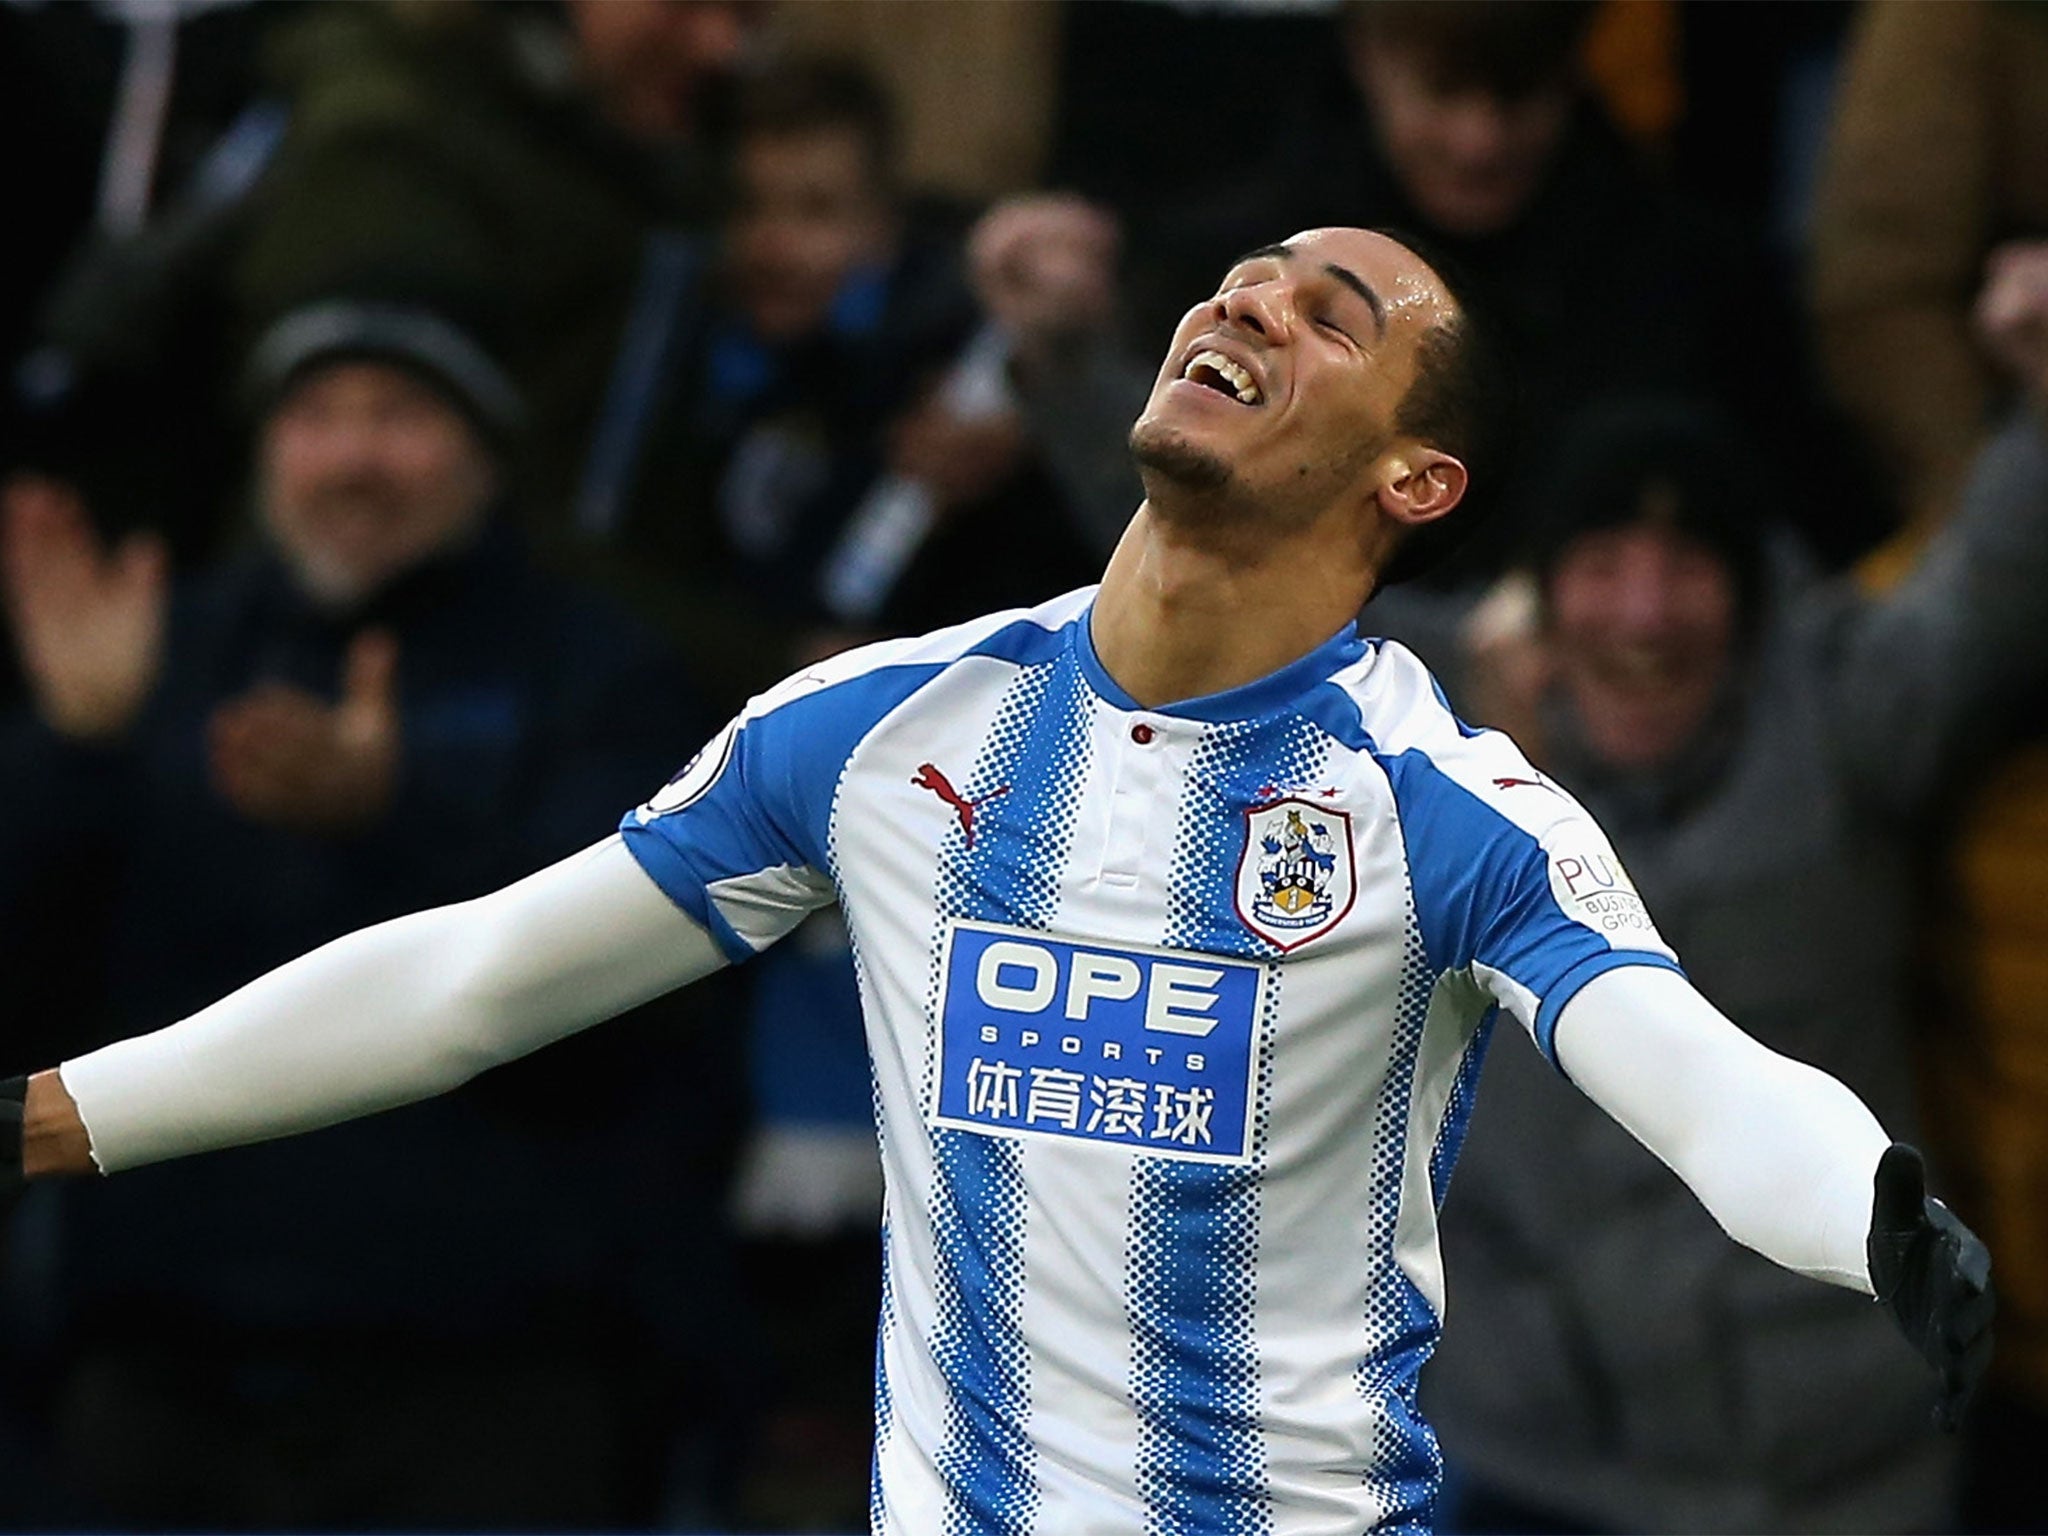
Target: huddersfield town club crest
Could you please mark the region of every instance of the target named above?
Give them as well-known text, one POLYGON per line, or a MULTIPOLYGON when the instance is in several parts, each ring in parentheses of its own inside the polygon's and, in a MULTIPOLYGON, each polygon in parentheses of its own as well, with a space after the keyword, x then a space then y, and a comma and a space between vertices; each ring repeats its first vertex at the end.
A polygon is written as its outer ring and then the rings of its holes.
POLYGON ((1355 897, 1354 857, 1348 813, 1289 798, 1262 803, 1246 811, 1247 835, 1235 882, 1237 910, 1247 927, 1285 952, 1304 944, 1336 924, 1349 912, 1355 897))

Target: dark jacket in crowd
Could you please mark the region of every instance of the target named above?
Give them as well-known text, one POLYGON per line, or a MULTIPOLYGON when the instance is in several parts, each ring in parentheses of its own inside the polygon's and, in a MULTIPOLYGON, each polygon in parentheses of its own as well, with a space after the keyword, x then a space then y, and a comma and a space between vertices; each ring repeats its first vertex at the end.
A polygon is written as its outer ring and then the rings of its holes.
MULTIPOLYGON (((1479 1484, 1523 1507, 1598 1529, 1684 1530, 1933 1530, 1951 1525, 1950 1445, 1930 1427, 1936 1383, 1882 1310, 1860 1295, 1792 1275, 1730 1242, 1677 1179, 1519 1041, 1498 1041, 1490 1056, 1443 1223, 1450 1319, 1423 1388, 1448 1458, 1479 1484)), ((2048 576, 2048 438, 2023 419, 1986 454, 1966 510, 1901 591, 1879 602, 1832 583, 1769 610, 1724 702, 1694 748, 1657 775, 1614 773, 1585 753, 1562 706, 1550 712, 1544 762, 1601 823, 1691 979, 1727 1015, 1770 1047, 1833 1073, 1860 1094, 1895 1138, 1916 1137, 1907 977, 1916 947, 1915 839, 1963 773, 2040 706, 2048 665, 2037 595, 2048 576)))
MULTIPOLYGON (((41 1062, 174 1021, 270 968, 343 933, 424 907, 479 895, 598 840, 697 746, 707 725, 667 654, 615 612, 534 571, 502 532, 416 571, 342 622, 308 604, 275 560, 256 556, 191 582, 175 596, 162 679, 126 745, 103 749, 67 744, 25 715, 6 723, 0 849, 6 929, 33 921, 44 953, 13 955, 19 973, 43 973, 36 1010, 9 1041, 41 1062), (361 835, 314 836, 250 823, 208 781, 206 727, 215 707, 262 681, 280 681, 333 696, 349 640, 370 625, 396 637, 402 735, 400 779, 390 812, 361 835), (49 905, 53 882, 97 910, 68 920, 49 905)), ((179 1340, 271 1341, 374 1330, 431 1340, 534 1339, 561 1330, 669 1331, 671 1344, 694 1328, 698 1278, 715 1270, 715 1191, 734 1094, 721 1086, 723 1033, 687 1028, 690 1017, 720 1010, 715 984, 488 1075, 456 1094, 304 1138, 234 1150, 66 1189, 60 1291, 73 1340, 136 1334, 158 1351, 179 1340)))
POLYGON ((646 332, 672 281, 673 239, 702 225, 711 204, 703 156, 687 146, 642 143, 613 125, 581 81, 567 31, 549 7, 404 5, 314 7, 277 42, 273 69, 293 108, 290 130, 250 211, 251 228, 234 261, 232 283, 239 312, 255 325, 363 270, 404 271, 448 291, 472 290, 502 318, 501 357, 528 404, 530 428, 522 437, 524 502, 542 535, 554 535, 590 469, 590 448, 607 404, 630 411, 617 397, 623 354, 657 339, 646 332))

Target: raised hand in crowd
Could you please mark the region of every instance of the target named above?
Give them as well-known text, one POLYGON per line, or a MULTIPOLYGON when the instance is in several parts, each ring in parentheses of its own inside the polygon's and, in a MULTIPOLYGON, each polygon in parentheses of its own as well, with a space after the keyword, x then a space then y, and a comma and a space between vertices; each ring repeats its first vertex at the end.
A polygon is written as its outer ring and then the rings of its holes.
POLYGON ((1988 349, 2028 390, 2048 393, 2048 240, 2011 241, 1993 250, 1986 264, 1986 279, 1976 303, 1975 321, 1988 349))
POLYGON ((401 735, 395 680, 398 647, 390 633, 372 630, 355 637, 345 659, 342 697, 336 704, 294 686, 269 681, 217 708, 208 725, 208 745, 214 786, 241 814, 259 823, 312 834, 343 835, 367 830, 388 811, 397 781, 401 735))
POLYGON ((890 460, 893 473, 927 486, 941 509, 972 503, 994 492, 1015 469, 1025 446, 1025 432, 1014 411, 964 417, 935 394, 901 415, 890 429, 890 460))
POLYGON ((1121 232, 1113 213, 1070 194, 1040 194, 1003 201, 983 216, 969 237, 969 271, 980 302, 1011 339, 1017 363, 1028 372, 1048 367, 1072 342, 1109 323, 1117 305, 1116 268, 1121 232))
POLYGON ((0 492, 0 554, 8 606, 24 671, 40 715, 54 731, 78 741, 111 741, 125 734, 152 690, 160 671, 168 597, 168 554, 162 538, 148 531, 129 534, 110 551, 97 534, 82 499, 66 485, 38 476, 16 476, 0 492))

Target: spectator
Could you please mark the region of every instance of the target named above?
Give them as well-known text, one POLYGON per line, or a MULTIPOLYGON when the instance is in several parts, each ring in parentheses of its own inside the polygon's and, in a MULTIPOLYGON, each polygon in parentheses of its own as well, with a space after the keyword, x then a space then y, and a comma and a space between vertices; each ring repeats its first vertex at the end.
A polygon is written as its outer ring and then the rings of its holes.
MULTIPOLYGON (((2013 391, 2040 399, 2048 373, 2017 341, 2048 312, 2041 290, 2048 267, 2048 17, 2025 5, 1970 0, 1949 6, 1869 5, 1861 9, 1842 73, 1818 210, 1811 279, 1817 341, 1832 386, 1903 493, 1909 525, 1862 568, 1873 588, 1887 585, 1956 510, 1959 486, 2013 391), (1972 298, 1989 279, 1985 308, 1973 319, 1972 298)), ((2048 748, 2013 752, 1961 808, 1926 917, 1936 1016, 1960 1046, 1936 1062, 1934 1103, 1949 1123, 1936 1127, 1961 1185, 1973 1188, 2000 1256, 2003 1311, 1998 1359, 1974 1424, 1967 1515, 1981 1529, 2028 1529, 2048 1523, 2048 1488, 2034 1450, 2048 1430, 2048 1053, 2040 916, 2048 905, 2048 748)))
MULTIPOLYGON (((497 363, 446 317, 408 305, 336 297, 288 314, 263 338, 249 371, 261 414, 254 491, 265 547, 176 588, 150 535, 102 549, 81 506, 61 488, 18 482, 5 498, 5 583, 36 707, 0 732, 9 797, 0 815, 0 929, 39 917, 73 942, 39 1017, 64 1052, 170 1019, 292 952, 422 904, 461 900, 585 844, 702 723, 667 660, 636 628, 529 567, 504 519, 519 398, 497 363), (85 871, 105 893, 92 922, 51 920, 45 876, 85 871)), ((731 1386, 703 1374, 735 1326, 718 1278, 716 1040, 694 1061, 677 1053, 673 1016, 540 1075, 485 1077, 472 1091, 299 1142, 246 1149, 139 1186, 67 1190, 58 1254, 67 1300, 50 1363, 60 1450, 97 1516, 125 1525, 248 1528, 616 1526, 652 1520, 668 1413, 645 1384, 668 1371, 731 1408, 731 1386), (709 1104, 700 1124, 674 1104, 709 1104)))
MULTIPOLYGON (((1966 511, 1895 598, 1870 602, 1839 583, 1793 592, 1772 568, 1762 533, 1771 493, 1736 438, 1693 407, 1635 404, 1594 413, 1567 441, 1535 541, 1546 671, 1524 743, 1599 819, 1696 983, 1773 1048, 1836 1072, 1893 1124, 1915 1124, 1906 990, 1915 915, 1914 842, 1955 784, 2048 676, 2034 593, 2048 574, 2048 433, 2020 419, 1985 453, 1966 511)), ((1495 1052, 1480 1085, 1486 1105, 1465 1148, 1443 1230, 1457 1325, 1424 1379, 1450 1460, 1468 1479, 1460 1527, 1478 1530, 1940 1529, 1953 1525, 1949 1448, 1932 1430, 1924 1384, 1867 1303, 1814 1290, 1735 1253, 1650 1156, 1523 1052, 1495 1052)))
POLYGON ((711 177, 703 130, 708 86, 734 62, 745 36, 745 8, 726 0, 574 0, 561 7, 346 6, 312 14, 279 56, 294 85, 294 121, 234 275, 244 313, 269 314, 342 271, 399 264, 494 296, 509 316, 507 366, 532 405, 526 440, 532 512, 552 532, 575 496, 602 496, 587 452, 602 412, 634 412, 634 348, 651 340, 643 328, 684 275, 687 238, 709 218, 711 177))
POLYGON ((930 627, 1086 579, 1090 556, 1035 469, 1003 379, 1001 357, 963 280, 952 231, 907 201, 897 175, 895 113, 884 91, 860 65, 821 56, 790 58, 744 83, 735 104, 733 194, 715 267, 693 285, 667 323, 679 346, 644 459, 618 503, 622 518, 591 516, 584 528, 624 552, 735 694, 764 686, 803 658, 867 631, 930 627), (1013 535, 1029 517, 1031 537, 1013 535))

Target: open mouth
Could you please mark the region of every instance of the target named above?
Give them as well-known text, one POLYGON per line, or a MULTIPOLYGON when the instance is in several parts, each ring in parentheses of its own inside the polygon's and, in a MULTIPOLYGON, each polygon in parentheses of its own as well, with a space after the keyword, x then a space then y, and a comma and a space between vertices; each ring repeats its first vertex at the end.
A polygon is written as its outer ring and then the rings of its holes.
POLYGON ((1181 378, 1224 395, 1242 404, 1256 406, 1263 403, 1263 395, 1251 374, 1243 366, 1212 349, 1206 349, 1195 354, 1184 367, 1181 378))

